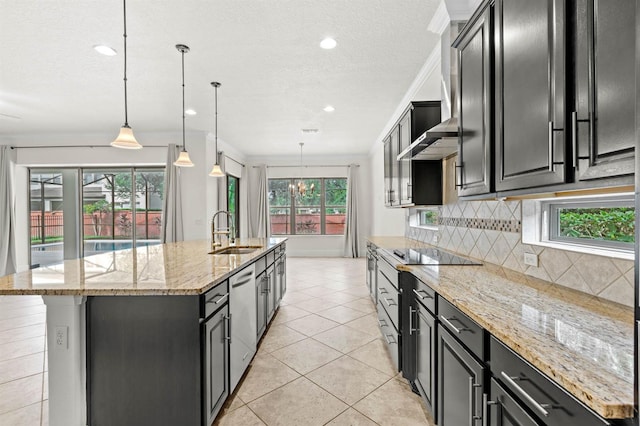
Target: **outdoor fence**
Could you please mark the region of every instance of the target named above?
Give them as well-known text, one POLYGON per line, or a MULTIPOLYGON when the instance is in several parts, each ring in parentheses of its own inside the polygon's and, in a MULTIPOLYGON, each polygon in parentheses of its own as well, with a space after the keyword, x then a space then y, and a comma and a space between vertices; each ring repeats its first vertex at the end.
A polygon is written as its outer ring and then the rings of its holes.
MULTIPOLYGON (((296 216, 296 234, 320 234, 321 230, 321 218, 320 214, 300 214, 296 216)), ((343 235, 345 227, 346 214, 327 214, 325 217, 325 235, 343 235)), ((272 214, 270 217, 271 233, 274 235, 286 235, 292 233, 290 222, 290 215, 286 214, 272 214)))
MULTIPOLYGON (((132 214, 131 210, 121 210, 114 213, 110 212, 83 214, 83 230, 85 239, 99 238, 104 239, 118 239, 131 238, 133 229, 132 214)), ((34 210, 31 214, 31 240, 35 243, 43 243, 63 237, 63 224, 64 220, 62 211, 45 212, 44 218, 41 213, 34 210)), ((161 231, 162 211, 136 211, 136 237, 143 239, 159 239, 161 231)))

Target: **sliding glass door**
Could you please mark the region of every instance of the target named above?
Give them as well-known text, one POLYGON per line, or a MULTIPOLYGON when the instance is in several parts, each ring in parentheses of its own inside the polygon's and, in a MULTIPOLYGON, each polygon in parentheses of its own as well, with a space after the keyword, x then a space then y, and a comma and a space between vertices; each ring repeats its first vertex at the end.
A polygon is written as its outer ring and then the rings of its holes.
POLYGON ((63 182, 61 170, 32 170, 30 174, 30 211, 29 215, 30 229, 31 267, 35 267, 60 262, 64 259, 64 225, 63 202, 63 182))

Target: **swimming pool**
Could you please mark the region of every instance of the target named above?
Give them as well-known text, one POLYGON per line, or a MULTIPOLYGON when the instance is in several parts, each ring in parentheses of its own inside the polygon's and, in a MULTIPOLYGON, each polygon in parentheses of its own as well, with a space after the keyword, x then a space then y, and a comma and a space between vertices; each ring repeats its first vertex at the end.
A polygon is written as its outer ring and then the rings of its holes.
MULTIPOLYGON (((62 262, 64 259, 64 249, 62 241, 56 243, 31 245, 31 268, 48 265, 62 262)), ((119 240, 84 240, 84 257, 102 253, 125 249, 129 249, 133 247, 133 241, 129 240, 117 241, 119 240)), ((136 247, 145 247, 153 245, 160 244, 160 240, 136 240, 136 247)))

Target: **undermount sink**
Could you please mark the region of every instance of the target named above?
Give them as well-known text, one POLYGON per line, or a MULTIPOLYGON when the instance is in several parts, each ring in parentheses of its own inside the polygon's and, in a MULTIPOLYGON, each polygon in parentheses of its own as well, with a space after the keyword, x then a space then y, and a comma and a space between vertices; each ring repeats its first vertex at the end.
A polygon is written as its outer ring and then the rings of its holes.
POLYGON ((227 255, 248 254, 253 252, 263 247, 249 247, 233 246, 231 247, 227 247, 212 251, 208 254, 219 255, 227 255))

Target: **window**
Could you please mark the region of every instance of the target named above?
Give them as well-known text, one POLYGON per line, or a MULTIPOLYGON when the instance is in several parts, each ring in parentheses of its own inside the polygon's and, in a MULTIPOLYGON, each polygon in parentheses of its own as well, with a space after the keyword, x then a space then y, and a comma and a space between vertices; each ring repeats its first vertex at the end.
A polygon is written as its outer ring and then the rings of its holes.
POLYGON ((239 208, 239 178, 231 175, 227 175, 227 210, 231 213, 233 217, 233 221, 235 228, 236 238, 239 238, 240 233, 239 228, 240 221, 239 208))
POLYGON ((30 170, 30 241, 31 263, 32 267, 60 262, 64 259, 63 245, 64 237, 64 216, 62 207, 63 189, 62 170, 39 170, 30 170))
POLYGON ((590 253, 620 257, 633 255, 635 238, 635 211, 633 194, 619 194, 614 196, 578 197, 563 199, 535 200, 523 202, 523 243, 536 244, 590 253))
POLYGON ((416 212, 418 212, 418 226, 438 226, 438 208, 433 209, 420 209, 416 212))
POLYGON ((346 212, 346 196, 347 178, 316 178, 302 179, 302 183, 306 186, 307 192, 303 197, 296 193, 295 197, 291 195, 290 188, 297 189, 300 179, 269 179, 269 195, 271 234, 276 235, 344 235, 346 212))
POLYGON ((144 168, 112 168, 108 169, 82 169, 82 228, 85 256, 101 252, 159 243, 162 223, 162 203, 164 191, 164 169, 144 168))

